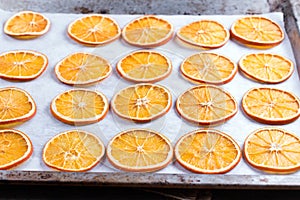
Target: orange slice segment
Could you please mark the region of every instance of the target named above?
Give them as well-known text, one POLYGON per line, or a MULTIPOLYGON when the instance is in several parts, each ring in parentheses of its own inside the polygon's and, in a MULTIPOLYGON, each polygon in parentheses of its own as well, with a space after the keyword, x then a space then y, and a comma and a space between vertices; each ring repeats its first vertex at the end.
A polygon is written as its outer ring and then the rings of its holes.
POLYGON ((281 43, 284 38, 284 33, 280 26, 275 22, 268 18, 261 16, 247 16, 239 19, 234 22, 231 28, 231 36, 237 41, 249 47, 258 48, 270 48, 275 46, 281 43))
POLYGON ((233 117, 237 112, 237 105, 236 101, 232 95, 228 92, 224 90, 220 87, 211 85, 200 85, 191 88, 186 91, 179 96, 176 103, 176 108, 179 114, 185 119, 191 122, 196 123, 200 125, 211 125, 223 123, 233 117))
POLYGON ((180 67, 181 73, 190 80, 200 83, 217 84, 215 85, 227 83, 231 81, 237 72, 237 65, 228 58, 222 55, 214 53, 207 53, 201 52, 203 53, 198 53, 190 56, 185 59, 182 63, 180 67))
POLYGON ((86 131, 78 130, 69 130, 61 133, 55 136, 48 141, 44 147, 43 152, 43 160, 47 166, 62 171, 78 172, 87 171, 93 168, 100 162, 103 157, 105 152, 105 148, 102 142, 98 137, 93 134, 86 131))
POLYGON ((58 95, 52 100, 50 110, 54 117, 63 122, 68 124, 75 125, 85 125, 95 123, 103 119, 106 115, 108 111, 109 107, 108 101, 104 94, 98 91, 94 91, 85 89, 72 89, 58 95))
POLYGON ((11 17, 7 20, 4 26, 4 33, 18 39, 30 39, 38 37, 44 35, 50 28, 50 20, 46 17, 40 13, 29 11, 23 11, 18 13, 17 13, 11 17))
POLYGON ((122 32, 122 36, 125 41, 131 45, 137 46, 139 47, 150 48, 160 46, 166 43, 172 38, 173 34, 173 25, 169 22, 166 20, 153 15, 147 15, 138 18, 134 20, 129 23, 124 27, 122 32))
POLYGON ((22 89, 18 88, 10 87, 6 87, 8 88, 0 88, 0 126, 1 128, 6 127, 10 127, 18 125, 33 118, 36 113, 36 106, 35 102, 29 93, 28 93, 22 89))
POLYGON ((23 81, 27 81, 35 79, 43 73, 47 67, 48 63, 48 58, 44 55, 38 52, 26 50, 21 50, 17 51, 11 51, 3 53, 0 56, 0 77, 5 79, 23 81))
POLYGON ((151 130, 141 129, 135 129, 131 130, 124 131, 118 134, 113 138, 112 138, 107 147, 107 157, 111 164, 115 167, 122 170, 132 172, 151 172, 156 171, 162 169, 168 165, 172 160, 173 154, 173 150, 172 146, 170 142, 166 137, 159 133, 151 130))
POLYGON ((121 34, 121 30, 119 26, 115 20, 109 17, 103 15, 97 14, 89 14, 91 15, 84 16, 75 20, 71 23, 69 24, 68 29, 67 31, 69 36, 74 40, 84 45, 92 46, 99 45, 104 45, 109 43, 117 39, 118 39, 121 34))
POLYGON ((177 33, 177 37, 182 41, 191 45, 210 49, 213 48, 217 48, 221 47, 226 44, 229 39, 230 34, 228 30, 220 23, 216 21, 212 20, 200 20, 191 23, 187 25, 180 28, 177 33))
POLYGON ((300 104, 299 99, 295 95, 290 92, 274 88, 258 87, 260 88, 253 88, 248 91, 244 96, 242 100, 242 107, 244 111, 248 116, 257 121, 262 123, 269 124, 287 124, 292 122, 298 118, 300 114, 300 104))
POLYGON ((176 144, 174 149, 177 162, 185 168, 191 171, 196 173, 213 174, 220 174, 228 172, 234 168, 239 162, 241 158, 241 151, 239 146, 235 140, 225 133, 217 130, 209 129, 198 129, 200 130, 193 131, 181 137, 176 144))
POLYGON ((112 68, 107 60, 99 56, 88 53, 83 53, 80 52, 69 55, 59 62, 55 67, 55 73, 58 79, 62 82, 69 85, 77 85, 86 86, 98 83, 108 77, 112 73, 112 68))
POLYGON ((5 130, 0 130, 0 169, 3 170, 10 169, 18 166, 28 160, 32 154, 33 150, 33 147, 30 138, 24 133, 20 131, 11 129, 3 129, 5 130))
POLYGON ((117 70, 120 75, 125 79, 135 82, 156 82, 161 80, 167 77, 171 73, 172 69, 172 65, 170 60, 165 56, 158 52, 141 50, 143 51, 138 51, 131 53, 120 60, 117 65, 117 70))
POLYGON ((291 132, 280 128, 274 127, 267 127, 256 130, 247 137, 244 144, 244 151, 245 159, 251 166, 255 168, 266 172, 271 173, 283 174, 292 173, 300 169, 300 138, 291 132))
POLYGON ((147 122, 162 116, 168 112, 171 107, 172 103, 172 98, 171 94, 168 89, 162 86, 154 84, 146 83, 138 84, 130 86, 121 90, 115 94, 111 102, 112 109, 120 117, 138 122, 147 122))
POLYGON ((268 53, 252 53, 244 56, 240 59, 239 64, 240 69, 246 76, 263 83, 271 83, 273 84, 282 82, 286 80, 292 75, 294 68, 294 66, 292 62, 281 55, 268 53))

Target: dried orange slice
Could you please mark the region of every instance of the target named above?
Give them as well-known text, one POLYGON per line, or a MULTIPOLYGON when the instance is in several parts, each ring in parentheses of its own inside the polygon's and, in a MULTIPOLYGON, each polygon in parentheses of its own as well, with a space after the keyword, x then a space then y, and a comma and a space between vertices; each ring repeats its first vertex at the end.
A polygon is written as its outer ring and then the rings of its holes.
POLYGON ((244 56, 240 59, 239 64, 240 69, 246 76, 263 83, 271 83, 273 84, 282 82, 286 80, 292 75, 294 68, 294 66, 292 62, 281 55, 268 53, 252 53, 244 56))
POLYGON ((280 128, 274 127, 267 127, 258 129, 251 133, 246 139, 244 145, 244 150, 245 160, 253 167, 260 170, 270 173, 274 173, 283 174, 292 173, 300 169, 300 138, 291 132, 280 128))
POLYGON ((174 149, 177 162, 185 168, 193 172, 199 173, 210 174, 220 174, 228 172, 234 168, 239 162, 241 158, 241 151, 239 146, 235 140, 225 133, 217 130, 211 129, 198 129, 187 134, 181 137, 176 144, 174 149))
POLYGON ((166 137, 159 133, 152 130, 144 129, 133 129, 124 131, 118 134, 112 138, 107 147, 107 157, 111 164, 115 167, 122 170, 132 172, 151 172, 156 171, 162 169, 168 165, 172 160, 173 154, 173 150, 172 146, 170 142, 166 137))
POLYGON ((105 152, 105 148, 102 142, 98 137, 93 134, 86 131, 80 130, 69 130, 61 133, 55 136, 48 141, 44 147, 43 152, 43 160, 47 166, 62 171, 78 172, 87 171, 93 168, 100 162, 103 157, 105 152))
POLYGON ((36 78, 42 74, 44 72, 48 65, 48 58, 43 54, 38 52, 26 50, 20 50, 18 51, 11 51, 3 53, 0 56, 0 77, 5 79, 23 81, 27 81, 32 80, 36 78))
POLYGON ((99 56, 88 53, 83 53, 80 52, 69 55, 59 62, 55 67, 55 73, 58 79, 62 82, 66 84, 73 85, 78 85, 85 86, 94 84, 99 82, 103 80, 109 76, 112 72, 112 68, 107 60, 99 56))
POLYGON ((199 47, 211 49, 212 48, 217 48, 221 47, 226 44, 229 39, 230 35, 228 30, 220 23, 216 21, 212 20, 199 20, 182 27, 177 31, 177 37, 182 41, 191 45, 199 47))
POLYGON ((146 15, 133 20, 124 27, 122 31, 122 36, 125 41, 131 45, 137 46, 139 47, 150 48, 160 46, 166 43, 172 38, 173 34, 173 25, 169 22, 166 20, 156 16, 152 15, 146 15))
POLYGON ((273 47, 281 43, 284 38, 284 33, 281 27, 275 22, 268 18, 261 16, 248 16, 237 19, 233 24, 231 28, 231 35, 236 41, 249 47, 260 48, 264 49, 273 47))
POLYGON ((179 96, 176 103, 176 108, 179 114, 185 119, 191 122, 196 123, 200 125, 211 125, 223 123, 233 117, 237 112, 237 103, 233 96, 228 92, 224 90, 220 87, 211 85, 201 85, 190 88, 179 96))
POLYGON ((35 102, 28 92, 22 89, 13 87, 8 87, 4 88, 0 88, 0 126, 1 128, 6 127, 10 127, 18 125, 33 118, 36 113, 36 106, 35 102))
POLYGON ((167 57, 160 53, 155 51, 151 51, 141 50, 143 51, 138 51, 131 53, 120 60, 117 65, 117 70, 120 75, 125 79, 135 82, 156 82, 161 80, 165 78, 170 74, 172 70, 172 66, 171 62, 167 57))
POLYGON ((83 125, 95 123, 103 119, 106 115, 108 111, 109 107, 108 101, 104 94, 98 91, 94 91, 86 89, 72 89, 62 93, 58 95, 52 100, 50 110, 54 117, 63 122, 68 124, 75 125, 83 125))
POLYGON ((40 13, 29 11, 23 11, 18 13, 17 13, 11 17, 7 20, 4 26, 4 33, 18 39, 30 39, 38 37, 44 35, 50 28, 50 20, 46 17, 40 13))
POLYGON ((28 160, 32 154, 33 150, 33 146, 31 141, 29 137, 24 133, 20 131, 11 129, 3 129, 5 130, 0 130, 0 169, 3 170, 14 168, 28 160))
POLYGON ((67 32, 70 37, 74 40, 81 44, 89 46, 104 45, 109 43, 117 39, 118 39, 121 34, 121 30, 119 26, 115 20, 107 16, 102 15, 98 14, 89 14, 89 15, 81 17, 69 24, 67 32))
POLYGON ((168 112, 171 107, 172 103, 172 98, 171 94, 169 90, 162 86, 154 84, 146 83, 138 84, 127 87, 121 90, 115 94, 111 102, 111 105, 114 112, 120 117, 138 122, 147 122, 162 116, 168 112))
POLYGON ((300 103, 298 97, 290 92, 275 88, 259 87, 257 88, 253 88, 248 91, 244 96, 242 100, 242 107, 244 111, 248 116, 257 121, 262 123, 269 124, 287 124, 292 122, 298 118, 300 114, 300 103))
POLYGON ((198 53, 190 56, 185 59, 182 63, 180 67, 181 72, 187 79, 197 83, 200 83, 217 84, 215 85, 227 83, 232 80, 237 72, 237 65, 232 61, 228 58, 222 55, 214 53, 210 53, 202 52, 203 53, 198 53))

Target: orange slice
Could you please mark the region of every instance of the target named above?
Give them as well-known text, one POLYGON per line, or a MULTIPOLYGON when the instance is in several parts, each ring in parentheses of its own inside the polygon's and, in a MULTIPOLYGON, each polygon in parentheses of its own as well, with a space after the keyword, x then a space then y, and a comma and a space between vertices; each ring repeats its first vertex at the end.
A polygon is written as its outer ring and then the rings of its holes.
POLYGON ((274 127, 264 127, 266 128, 257 129, 246 138, 244 145, 244 150, 245 160, 253 167, 260 170, 270 173, 274 173, 283 174, 292 173, 300 169, 300 138, 294 134, 286 130, 280 128, 274 127))
POLYGON ((257 121, 262 123, 269 124, 286 124, 290 123, 294 121, 299 117, 300 113, 300 104, 299 99, 295 95, 290 92, 282 90, 275 88, 260 87, 256 88, 251 88, 244 96, 242 100, 242 107, 244 111, 248 116, 257 121))
POLYGON ((179 96, 176 103, 176 108, 179 114, 185 119, 191 122, 196 123, 200 125, 211 125, 223 123, 233 117, 237 112, 237 103, 233 96, 228 92, 224 90, 220 87, 211 85, 201 85, 190 88, 179 96))
POLYGON ((172 146, 170 142, 166 137, 159 133, 152 130, 142 129, 133 129, 124 131, 118 134, 112 138, 107 147, 107 157, 111 164, 115 167, 122 170, 132 172, 151 172, 156 171, 162 169, 168 165, 172 160, 173 154, 173 150, 172 146))
POLYGON ((18 166, 28 160, 32 154, 33 150, 33 147, 30 138, 24 133, 20 131, 11 129, 3 129, 5 130, 0 130, 0 170, 4 170, 13 168, 18 166))
POLYGON ((112 68, 107 60, 99 56, 88 53, 83 53, 80 52, 69 55, 59 62, 55 67, 55 73, 58 79, 62 82, 69 85, 78 85, 85 86, 94 84, 99 82, 103 80, 109 76, 112 72, 112 68))
POLYGON ((120 117, 138 122, 148 122, 152 120, 160 117, 168 112, 171 107, 172 103, 172 98, 171 94, 168 89, 162 86, 154 84, 146 83, 138 84, 127 87, 121 90, 115 94, 111 102, 112 110, 120 117))
POLYGON ((133 20, 124 27, 122 32, 122 36, 125 41, 131 45, 137 46, 139 47, 150 48, 160 46, 166 43, 172 38, 173 34, 173 25, 169 22, 168 21, 153 15, 146 15, 133 20))
POLYGON ((4 26, 4 33, 5 33, 10 36, 14 37, 18 39, 30 39, 38 37, 44 35, 50 28, 50 20, 46 17, 40 13, 29 11, 24 11, 17 13, 11 17, 7 20, 4 26))
POLYGON ((10 127, 18 125, 33 118, 36 113, 36 105, 33 99, 30 95, 30 94, 23 90, 19 88, 11 87, 7 87, 5 88, 0 88, 0 128, 6 127, 10 127))
POLYGON ((50 110, 54 117, 63 122, 68 124, 75 125, 85 125, 95 123, 103 119, 106 115, 108 111, 109 107, 108 101, 104 94, 98 91, 94 91, 85 89, 72 89, 58 95, 52 100, 50 110))
POLYGON ((11 51, 3 53, 0 56, 0 77, 5 79, 21 81, 27 81, 32 80, 38 77, 39 76, 44 72, 48 65, 48 58, 44 55, 38 52, 26 50, 20 50, 18 51, 11 51))
POLYGON ((222 55, 214 53, 207 53, 201 52, 203 53, 198 53, 190 56, 185 59, 182 63, 180 67, 181 72, 185 77, 194 82, 201 83, 217 84, 222 84, 230 82, 233 78, 237 72, 237 65, 228 58, 222 55))
POLYGON ((273 47, 281 43, 284 38, 284 33, 280 26, 275 22, 268 18, 261 16, 248 16, 237 19, 233 24, 231 28, 231 36, 237 41, 249 47, 260 48, 264 49, 273 47))
POLYGON ((156 82, 161 80, 167 77, 171 73, 172 69, 172 65, 170 60, 165 56, 158 52, 141 50, 143 51, 138 51, 131 53, 120 60, 117 65, 117 70, 120 75, 125 79, 135 82, 156 82))
POLYGON ((81 44, 89 46, 104 45, 109 43, 117 39, 118 39, 121 34, 121 30, 119 26, 115 20, 109 17, 103 15, 97 14, 89 14, 89 15, 81 17, 75 20, 71 23, 69 24, 67 32, 70 37, 74 40, 81 44))
POLYGON ((210 174, 220 174, 228 172, 234 168, 239 162, 241 158, 241 151, 239 146, 235 140, 228 135, 220 131, 211 129, 198 129, 187 134, 181 137, 176 144, 174 149, 177 162, 185 168, 193 172, 199 173, 210 174))
POLYGON ((102 142, 98 137, 91 133, 85 131, 79 130, 69 130, 61 133, 55 136, 48 141, 44 147, 43 152, 43 156, 42 158, 46 165, 52 168, 62 171, 78 172, 87 171, 93 168, 100 162, 103 157, 105 152, 105 148, 102 142))
POLYGON ((252 53, 244 56, 240 59, 239 64, 240 69, 246 76, 263 83, 271 83, 273 84, 282 82, 286 80, 292 75, 294 68, 294 66, 292 62, 281 55, 268 53, 252 53))
POLYGON ((212 48, 217 48, 221 47, 226 44, 229 39, 230 34, 228 30, 220 23, 216 21, 212 20, 200 20, 191 23, 187 25, 180 28, 177 33, 177 37, 182 41, 188 44, 199 47, 211 49, 212 48))

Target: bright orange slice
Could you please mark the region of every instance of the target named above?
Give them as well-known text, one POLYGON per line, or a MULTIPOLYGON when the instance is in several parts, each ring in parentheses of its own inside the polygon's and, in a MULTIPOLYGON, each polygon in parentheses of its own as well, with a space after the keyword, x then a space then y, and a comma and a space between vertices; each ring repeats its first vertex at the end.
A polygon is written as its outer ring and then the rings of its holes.
POLYGON ((50 20, 46 17, 40 13, 29 11, 23 11, 18 13, 17 13, 11 17, 7 20, 4 26, 4 33, 18 39, 30 39, 38 37, 44 35, 50 28, 50 20))
POLYGON ((50 139, 46 144, 43 150, 43 160, 47 166, 62 171, 78 172, 87 171, 93 168, 100 162, 103 157, 105 153, 105 148, 102 142, 98 137, 91 133, 85 131, 79 130, 70 130, 59 134, 50 139))
POLYGON ((124 27, 122 32, 122 36, 125 41, 131 45, 137 46, 139 47, 150 48, 160 46, 166 43, 172 38, 173 34, 173 25, 169 22, 166 20, 153 15, 146 15, 133 20, 124 27))
POLYGON ((44 72, 48 65, 48 58, 43 54, 38 52, 26 50, 20 50, 18 51, 11 51, 3 53, 0 56, 0 77, 5 79, 23 81, 27 81, 32 80, 36 78, 42 74, 44 72))
POLYGON ((33 150, 33 147, 30 138, 24 133, 20 131, 11 129, 3 129, 5 130, 0 130, 0 169, 3 170, 14 168, 28 160, 32 154, 33 150))
POLYGON ((29 120, 36 114, 36 105, 32 97, 25 91, 19 88, 12 87, 9 87, 5 88, 1 88, 0 91, 0 127, 12 127, 29 120))
POLYGON ((179 96, 176 103, 176 108, 179 114, 185 119, 191 122, 196 123, 200 125, 211 125, 223 123, 233 117, 237 112, 237 103, 233 96, 228 92, 224 90, 220 87, 211 85, 201 85, 190 88, 179 96))
POLYGON ((261 16, 247 16, 237 19, 233 24, 231 28, 231 36, 237 41, 249 47, 258 48, 262 48, 264 49, 273 47, 281 43, 284 38, 284 33, 281 27, 275 22, 268 18, 261 16))
POLYGON ((107 16, 102 15, 98 14, 89 14, 89 15, 81 17, 69 24, 68 29, 67 31, 69 36, 74 40, 84 45, 93 46, 100 45, 104 45, 109 43, 117 39, 118 39, 121 34, 121 30, 119 26, 115 20, 107 16))
POLYGON ((177 33, 177 37, 182 41, 191 45, 199 47, 211 49, 212 48, 217 48, 221 47, 226 44, 229 39, 230 35, 228 30, 220 23, 216 21, 212 20, 200 20, 191 23, 187 25, 180 28, 177 33))
POLYGON ((80 52, 69 55, 59 62, 55 67, 55 73, 58 79, 62 82, 69 85, 78 85, 85 86, 94 84, 99 82, 103 80, 109 76, 112 72, 112 68, 107 60, 99 56, 88 53, 83 53, 80 52))
POLYGON ((181 72, 185 77, 194 82, 202 83, 215 84, 217 85, 227 83, 231 81, 237 72, 237 65, 232 61, 228 58, 222 55, 214 53, 209 53, 201 52, 203 53, 198 53, 190 56, 185 59, 182 63, 180 67, 181 72))
POLYGON ((101 120, 105 117, 107 113, 109 108, 109 104, 107 99, 104 94, 98 91, 94 91, 86 89, 71 89, 56 96, 52 101, 50 109, 54 117, 63 122, 68 124, 75 125, 83 125, 95 123, 101 120))
POLYGON ((220 174, 228 172, 234 168, 239 162, 241 158, 241 151, 239 146, 235 140, 228 135, 220 131, 211 129, 200 129, 191 132, 185 135, 180 138, 175 146, 175 155, 177 162, 185 168, 193 172, 199 173, 210 174, 220 174))
POLYGON ((274 127, 264 127, 266 128, 257 129, 246 138, 244 145, 244 150, 245 160, 253 167, 260 170, 270 173, 274 173, 283 174, 292 173, 300 169, 300 138, 294 134, 286 130, 280 128, 274 127))
POLYGON ((295 95, 290 92, 282 90, 276 88, 258 87, 260 88, 253 88, 248 91, 244 96, 242 100, 242 107, 244 111, 248 116, 257 121, 262 123, 269 124, 286 124, 290 123, 294 121, 299 117, 300 113, 300 104, 299 99, 295 95))
POLYGON ((131 53, 120 60, 117 65, 117 70, 120 75, 125 79, 135 82, 156 82, 161 80, 167 77, 171 73, 172 69, 172 65, 170 60, 165 56, 158 52, 141 50, 143 51, 138 51, 131 53))
POLYGON ((294 68, 294 66, 292 62, 281 55, 268 53, 252 53, 244 56, 240 59, 239 64, 240 69, 246 76, 263 83, 271 83, 273 84, 282 82, 286 80, 292 75, 294 68))
POLYGON ((130 86, 121 90, 115 94, 111 102, 112 109, 117 115, 123 118, 139 122, 147 122, 162 116, 168 112, 171 107, 172 103, 172 98, 171 94, 168 89, 162 86, 154 84, 146 83, 138 84, 130 86))
POLYGON ((122 170, 132 172, 151 172, 156 171, 162 169, 168 165, 172 161, 173 155, 173 150, 172 146, 170 142, 166 137, 159 133, 151 130, 143 129, 133 129, 124 131, 118 134, 112 138, 107 147, 107 157, 111 164, 115 167, 122 170))

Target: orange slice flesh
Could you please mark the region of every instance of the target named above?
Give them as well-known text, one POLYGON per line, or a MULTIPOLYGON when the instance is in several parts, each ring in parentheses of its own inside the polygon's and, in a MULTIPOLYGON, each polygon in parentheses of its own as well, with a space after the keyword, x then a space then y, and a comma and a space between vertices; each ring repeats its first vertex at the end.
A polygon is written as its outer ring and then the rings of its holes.
POLYGON ((176 103, 176 108, 180 116, 189 121, 196 123, 200 125, 209 125, 220 124, 225 122, 234 116, 237 112, 237 105, 236 101, 232 95, 228 92, 217 86, 209 85, 201 85, 190 88, 179 96, 176 103))
POLYGON ((138 122, 148 122, 161 116, 167 113, 171 107, 172 103, 172 97, 170 92, 164 87, 159 85, 147 83, 139 84, 130 86, 121 90, 115 94, 111 102, 111 105, 114 112, 120 117, 138 122))
POLYGON ((62 82, 69 85, 77 85, 86 86, 90 85, 95 84, 107 78, 112 72, 112 68, 107 60, 99 56, 88 53, 83 53, 80 52, 69 55, 59 62, 55 67, 55 73, 58 79, 62 82))
POLYGON ((44 55, 38 52, 26 50, 22 50, 18 51, 11 51, 3 53, 0 56, 0 77, 5 79, 21 81, 27 81, 32 80, 38 77, 44 72, 48 65, 48 58, 44 55))
POLYGON ((256 48, 260 48, 264 49, 273 47, 281 43, 284 38, 284 33, 280 26, 275 22, 268 18, 260 16, 247 16, 239 19, 234 22, 231 28, 231 36, 237 41, 249 47, 256 48))
POLYGON ((241 151, 239 146, 233 138, 226 134, 220 131, 211 129, 200 129, 189 133, 181 137, 176 144, 174 149, 177 162, 185 168, 191 171, 196 173, 213 174, 222 174, 228 172, 234 168, 239 162, 241 158, 241 151))
POLYGON ((139 47, 150 48, 160 46, 166 43, 172 38, 173 34, 173 25, 166 20, 163 19, 153 15, 147 15, 138 18, 134 20, 129 23, 124 27, 122 32, 122 36, 125 41, 131 45, 137 46, 139 47))
POLYGON ((112 42, 117 39, 118 39, 121 34, 121 30, 119 26, 115 20, 109 17, 103 15, 97 14, 89 14, 91 15, 84 16, 75 20, 71 23, 69 24, 68 29, 67 31, 69 36, 74 40, 81 44, 89 46, 104 45, 112 42))
POLYGON ((248 91, 244 96, 242 100, 242 107, 244 111, 248 116, 257 121, 262 123, 269 124, 287 124, 292 122, 298 118, 300 114, 300 103, 298 97, 291 93, 290 92, 274 88, 261 87, 257 88, 253 88, 248 91))
POLYGON ((180 28, 177 33, 177 37, 182 41, 191 45, 210 49, 213 48, 217 48, 221 47, 226 44, 229 39, 230 34, 228 30, 220 23, 216 21, 210 20, 200 20, 191 23, 187 25, 180 28))
POLYGON ((300 169, 300 138, 294 134, 286 130, 280 128, 274 127, 264 127, 266 128, 257 129, 246 138, 244 145, 244 150, 245 160, 253 167, 257 169, 268 173, 272 173, 283 174, 292 173, 300 169))
POLYGON ((166 137, 159 133, 151 130, 141 129, 134 129, 130 130, 124 131, 112 138, 107 147, 107 157, 111 164, 115 167, 122 170, 132 172, 151 172, 156 171, 162 169, 168 165, 172 160, 173 154, 173 150, 172 146, 170 142, 166 137))
POLYGON ((105 148, 102 142, 98 137, 91 133, 85 131, 79 130, 69 130, 71 131, 66 131, 59 134, 50 139, 46 144, 43 150, 43 160, 47 166, 61 171, 78 172, 87 171, 93 168, 100 162, 103 157, 105 153, 105 148))
POLYGON ((35 102, 28 92, 22 89, 13 87, 8 87, 4 88, 0 88, 0 128, 8 127, 12 127, 20 124, 33 118, 36 113, 36 106, 35 102))
POLYGON ((276 83, 280 83, 288 79, 292 74, 294 70, 294 66, 292 62, 284 57, 276 54, 266 53, 251 53, 253 54, 248 54, 242 57, 239 62, 239 66, 241 71, 248 77, 257 81, 265 83, 269 83, 273 84, 276 83))
POLYGON ((201 52, 203 53, 198 53, 190 56, 185 59, 182 63, 180 67, 181 73, 190 80, 194 82, 202 83, 215 84, 217 85, 227 83, 231 81, 237 72, 237 65, 228 58, 222 55, 214 53, 205 53, 201 52))
POLYGON ((17 13, 11 17, 7 20, 4 26, 4 33, 18 39, 30 39, 38 37, 44 35, 50 28, 50 20, 46 17, 40 13, 29 11, 23 11, 18 13, 17 13))
POLYGON ((68 124, 75 125, 85 125, 94 123, 98 122, 103 119, 106 115, 108 111, 109 107, 108 101, 104 94, 98 91, 94 91, 86 89, 72 89, 62 93, 57 96, 52 100, 50 110, 54 117, 63 122, 68 124))
POLYGON ((158 52, 152 51, 148 51, 142 50, 144 51, 138 51, 131 53, 120 60, 117 65, 117 70, 121 77, 127 80, 135 82, 142 82, 151 83, 159 81, 165 78, 170 74, 172 70, 172 66, 171 62, 167 57, 162 54, 158 52))
POLYGON ((32 154, 33 151, 33 147, 30 138, 24 133, 20 131, 11 129, 3 129, 5 130, 0 130, 0 170, 5 170, 14 168, 25 162, 25 161, 29 159, 32 154))

